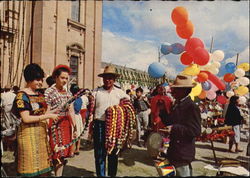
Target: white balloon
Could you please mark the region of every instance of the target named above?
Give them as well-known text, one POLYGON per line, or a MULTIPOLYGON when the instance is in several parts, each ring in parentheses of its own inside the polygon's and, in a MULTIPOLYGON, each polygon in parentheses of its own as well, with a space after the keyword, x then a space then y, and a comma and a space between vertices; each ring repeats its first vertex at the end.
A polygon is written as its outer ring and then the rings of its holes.
POLYGON ((212 74, 217 75, 219 73, 219 69, 214 67, 212 69, 212 66, 209 70, 212 74))
POLYGON ((243 69, 239 68, 237 69, 236 69, 235 73, 234 71, 235 76, 239 78, 244 76, 245 75, 245 71, 243 69))
POLYGON ((241 77, 236 80, 237 81, 242 85, 245 86, 249 85, 249 78, 245 77, 241 77))
POLYGON ((234 92, 232 91, 227 91, 226 94, 227 97, 229 98, 233 96, 234 96, 234 92))
POLYGON ((239 104, 245 104, 247 100, 246 99, 244 96, 240 96, 239 99, 239 104))
POLYGON ((216 61, 213 63, 212 62, 212 66, 216 68, 220 68, 221 66, 220 62, 216 61))
POLYGON ((214 51, 211 57, 213 61, 222 61, 224 58, 224 52, 221 50, 218 50, 214 51))

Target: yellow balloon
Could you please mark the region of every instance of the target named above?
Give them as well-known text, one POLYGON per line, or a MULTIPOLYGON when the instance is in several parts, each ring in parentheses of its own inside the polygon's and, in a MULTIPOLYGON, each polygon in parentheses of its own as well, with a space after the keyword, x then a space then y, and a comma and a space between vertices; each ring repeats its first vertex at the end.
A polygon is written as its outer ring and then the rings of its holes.
POLYGON ((194 97, 192 93, 189 94, 189 95, 194 102, 194 97))
POLYGON ((242 96, 248 93, 249 91, 248 87, 243 86, 239 86, 235 91, 236 94, 240 96, 242 96))
POLYGON ((202 87, 201 84, 196 82, 196 85, 193 89, 192 87, 191 94, 194 96, 199 96, 202 91, 202 87))
POLYGON ((200 67, 196 64, 191 64, 187 67, 186 67, 182 73, 186 75, 196 76, 197 75, 200 73, 200 67))
POLYGON ((237 68, 241 68, 242 69, 246 72, 247 71, 249 71, 250 66, 249 68, 249 63, 243 63, 239 65, 238 64, 237 68))

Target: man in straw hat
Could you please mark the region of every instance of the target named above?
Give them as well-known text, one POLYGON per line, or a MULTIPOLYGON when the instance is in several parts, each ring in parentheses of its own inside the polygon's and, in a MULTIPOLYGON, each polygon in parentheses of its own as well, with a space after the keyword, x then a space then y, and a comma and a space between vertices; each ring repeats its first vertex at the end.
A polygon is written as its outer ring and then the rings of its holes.
MULTIPOLYGON (((125 92, 118 88, 114 85, 116 78, 120 76, 117 74, 114 66, 110 65, 105 67, 104 72, 98 75, 98 76, 103 78, 103 86, 98 88, 93 91, 93 95, 95 98, 94 122, 94 129, 93 133, 94 143, 94 151, 96 171, 97 177, 102 176, 100 177, 106 176, 105 172, 106 166, 106 158, 107 152, 105 148, 105 111, 108 107, 113 106, 119 104, 121 99, 126 98, 129 100, 129 96, 125 92)), ((112 177, 116 176, 118 163, 118 155, 116 155, 117 150, 115 148, 108 157, 108 175, 112 177)))
POLYGON ((181 176, 183 177, 188 176, 192 176, 192 170, 191 163, 195 157, 195 138, 201 134, 201 119, 200 110, 198 106, 193 102, 189 95, 192 89, 196 85, 192 81, 192 77, 185 75, 178 75, 175 80, 171 88, 172 94, 175 99, 175 101, 172 112, 171 111, 170 118, 172 125, 167 127, 166 131, 170 133, 170 144, 167 153, 167 157, 171 164, 175 166, 177 176, 181 176))

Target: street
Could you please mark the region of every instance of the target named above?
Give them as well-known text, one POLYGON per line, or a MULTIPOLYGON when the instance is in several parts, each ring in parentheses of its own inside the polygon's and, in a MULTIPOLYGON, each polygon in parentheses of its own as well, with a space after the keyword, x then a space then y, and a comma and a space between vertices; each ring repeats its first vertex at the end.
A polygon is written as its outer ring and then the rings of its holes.
MULTIPOLYGON (((120 177, 127 176, 154 177, 158 177, 157 171, 153 164, 153 160, 149 155, 145 147, 138 147, 137 145, 133 145, 131 149, 124 150, 119 158, 118 171, 116 175, 120 177)), ((82 139, 80 155, 68 159, 68 163, 64 169, 63 176, 92 177, 96 176, 95 173, 94 155, 94 151, 91 146, 85 146, 85 139, 82 139)), ((208 170, 203 167, 209 164, 215 165, 215 161, 213 153, 210 142, 196 142, 196 160, 192 162, 193 172, 193 176, 216 176, 217 171, 208 170)), ((247 141, 247 137, 242 133, 241 141, 240 146, 245 151, 237 153, 231 153, 227 152, 228 148, 228 144, 223 143, 215 141, 214 146, 215 154, 218 161, 225 159, 236 159, 241 162, 241 166, 249 170, 249 163, 250 159, 249 156, 246 156, 247 141)), ((15 176, 16 172, 15 167, 13 162, 14 158, 13 156, 13 152, 5 151, 2 160, 3 166, 8 176, 15 176)), ((52 174, 53 177, 53 171, 52 174)))

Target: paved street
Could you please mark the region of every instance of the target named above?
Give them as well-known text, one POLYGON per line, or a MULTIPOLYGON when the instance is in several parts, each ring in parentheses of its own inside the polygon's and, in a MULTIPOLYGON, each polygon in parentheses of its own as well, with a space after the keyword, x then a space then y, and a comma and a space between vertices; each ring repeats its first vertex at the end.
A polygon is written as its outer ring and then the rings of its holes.
MULTIPOLYGON (((153 160, 152 159, 147 152, 146 148, 142 147, 138 147, 137 145, 133 145, 132 148, 124 151, 119 158, 119 163, 117 176, 140 176, 144 177, 155 176, 159 176, 153 164, 153 160)), ((80 155, 74 157, 69 159, 69 161, 64 170, 63 176, 76 176, 91 177, 95 176, 94 157, 93 148, 84 146, 85 140, 82 140, 82 145, 80 155)), ((207 164, 215 165, 215 162, 210 142, 196 142, 196 160, 192 163, 194 176, 216 176, 216 171, 204 169, 204 166, 209 165, 207 164)), ((218 161, 224 159, 230 158, 239 160, 244 168, 249 169, 249 156, 246 156, 247 138, 244 134, 241 140, 241 146, 245 151, 238 153, 231 153, 227 152, 228 144, 220 142, 214 142, 215 153, 218 161)), ((14 168, 12 152, 5 152, 2 158, 2 162, 5 169, 8 175, 15 176, 15 172, 14 168)))

